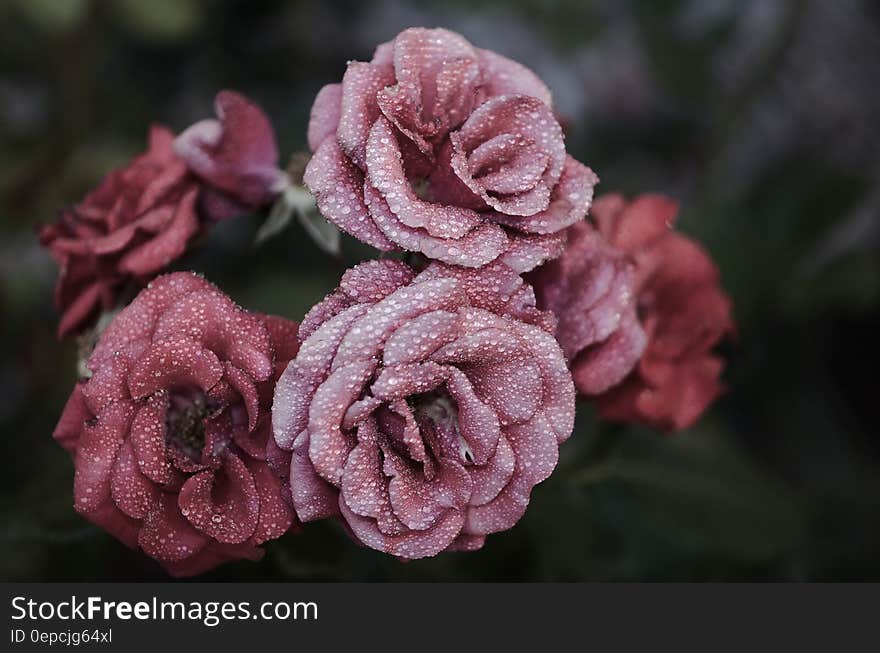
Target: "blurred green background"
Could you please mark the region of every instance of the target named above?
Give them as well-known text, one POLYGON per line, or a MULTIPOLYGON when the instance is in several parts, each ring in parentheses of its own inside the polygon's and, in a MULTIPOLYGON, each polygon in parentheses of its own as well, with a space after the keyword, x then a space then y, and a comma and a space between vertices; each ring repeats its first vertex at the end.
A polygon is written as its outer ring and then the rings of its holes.
MULTIPOLYGON (((330 2, 181 0, 0 0, 0 436, 0 577, 4 580, 129 580, 165 578, 160 568, 78 517, 72 509, 72 464, 50 435, 75 378, 75 343, 55 341, 51 291, 57 269, 35 241, 34 225, 53 220, 57 209, 80 198, 106 171, 142 150, 148 123, 159 120, 178 130, 210 114, 214 92, 232 87, 256 99, 272 117, 284 156, 303 148, 310 103, 321 85, 340 79, 347 59, 368 59, 375 45, 409 25, 445 26, 532 67, 552 87, 573 154, 602 176, 601 191, 663 191, 683 201, 680 229, 700 239, 717 259, 740 326, 740 341, 729 348, 728 392, 692 430, 671 438, 642 429, 597 424, 590 406, 580 405, 577 428, 553 477, 536 489, 527 516, 511 531, 491 537, 482 551, 407 563, 353 545, 335 524, 319 524, 270 544, 264 562, 227 564, 204 578, 230 580, 880 580, 880 431, 877 416, 880 268, 880 4, 870 1, 697 0, 633 1, 536 0, 423 3, 407 0, 330 2)), ((345 267, 372 255, 368 248, 344 237, 342 261, 321 255, 297 224, 258 249, 251 244, 261 218, 254 216, 224 222, 179 268, 200 270, 247 308, 298 318, 334 286, 345 267)))

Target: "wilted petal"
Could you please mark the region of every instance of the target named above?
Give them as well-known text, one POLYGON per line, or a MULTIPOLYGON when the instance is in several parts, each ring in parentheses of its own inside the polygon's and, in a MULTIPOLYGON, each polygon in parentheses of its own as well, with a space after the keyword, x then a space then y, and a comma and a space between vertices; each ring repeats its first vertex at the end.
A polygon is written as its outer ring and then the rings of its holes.
POLYGON ((200 229, 195 207, 197 196, 197 189, 193 188, 185 194, 175 208, 174 216, 166 228, 153 238, 132 249, 121 258, 118 265, 120 270, 135 276, 146 276, 161 270, 185 252, 189 241, 200 229))

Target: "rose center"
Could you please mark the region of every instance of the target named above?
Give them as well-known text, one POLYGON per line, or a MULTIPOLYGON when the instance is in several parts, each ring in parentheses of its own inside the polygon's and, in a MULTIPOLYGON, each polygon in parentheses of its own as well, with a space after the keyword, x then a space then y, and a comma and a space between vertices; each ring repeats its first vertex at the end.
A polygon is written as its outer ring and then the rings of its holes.
POLYGON ((212 403, 200 390, 187 389, 173 392, 171 396, 165 422, 165 440, 167 446, 175 449, 193 461, 200 461, 205 443, 205 420, 214 410, 212 403))
POLYGON ((473 454, 469 445, 461 434, 459 426, 459 412, 456 404, 445 391, 434 391, 411 398, 410 403, 413 412, 417 420, 423 428, 427 427, 437 439, 440 449, 449 453, 456 454, 463 463, 473 463, 473 454))

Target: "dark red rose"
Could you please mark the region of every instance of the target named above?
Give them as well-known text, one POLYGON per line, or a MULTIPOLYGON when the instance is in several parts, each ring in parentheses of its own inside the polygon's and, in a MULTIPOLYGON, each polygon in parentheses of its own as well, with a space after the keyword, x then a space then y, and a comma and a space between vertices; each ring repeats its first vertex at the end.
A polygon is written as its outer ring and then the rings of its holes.
POLYGON ((150 130, 148 150, 124 167, 111 172, 81 203, 62 211, 57 223, 42 227, 39 238, 61 267, 54 300, 62 315, 58 330, 59 337, 84 330, 100 312, 115 309, 129 287, 138 288, 184 254, 191 240, 212 221, 247 212, 271 203, 286 183, 286 175, 276 167, 278 155, 271 126, 259 108, 237 93, 222 91, 216 98, 219 119, 196 123, 177 138, 165 127, 155 126, 150 130))
POLYGON ((281 484, 266 463, 266 446, 271 437, 270 407, 275 378, 297 351, 297 325, 285 319, 245 312, 209 282, 192 273, 175 273, 157 278, 118 314, 103 333, 87 364, 93 375, 76 386, 53 435, 73 456, 75 467, 74 494, 76 510, 132 548, 138 547, 161 563, 173 576, 198 574, 228 560, 261 558, 261 543, 279 537, 290 528, 295 518, 281 495, 281 484))
POLYGON ((361 264, 346 272, 338 289, 311 310, 301 325, 302 346, 277 383, 273 408, 273 426, 277 447, 270 457, 288 480, 295 512, 303 522, 337 516, 364 545, 407 559, 429 557, 445 550, 472 550, 482 547, 486 535, 511 528, 525 512, 532 488, 550 475, 558 460, 558 445, 572 434, 574 412, 574 389, 559 345, 542 325, 553 331, 553 318, 536 310, 531 289, 513 272, 501 264, 478 271, 455 270, 435 262, 419 275, 399 261, 383 260, 361 264))
POLYGON ((314 155, 303 177, 326 218, 357 238, 381 250, 408 249, 449 264, 477 268, 499 259, 520 273, 562 252, 562 229, 586 216, 597 179, 592 171, 566 154, 562 131, 551 108, 550 91, 530 70, 493 52, 475 48, 460 35, 443 29, 409 28, 378 48, 371 62, 350 62, 341 83, 323 87, 312 108, 308 139, 314 155))
POLYGON ((607 419, 638 422, 669 431, 680 430, 693 424, 724 388, 719 379, 725 361, 712 350, 720 341, 735 332, 730 300, 720 287, 718 270, 706 252, 695 242, 671 230, 679 207, 673 200, 657 195, 642 195, 629 202, 619 195, 608 195, 595 202, 592 214, 600 231, 612 245, 629 256, 635 265, 635 289, 640 322, 647 336, 647 347, 633 372, 620 384, 598 398, 597 405, 601 416, 607 419))
POLYGON ((184 253, 190 240, 201 229, 196 207, 199 187, 185 165, 172 151, 173 134, 164 127, 155 126, 150 130, 148 150, 125 167, 112 171, 81 203, 62 211, 57 223, 43 227, 40 232, 41 243, 48 249, 61 269, 55 292, 55 304, 62 314, 57 334, 62 337, 81 330, 101 311, 114 308, 122 291, 128 283, 142 284, 184 253))
POLYGON ((207 119, 194 124, 179 135, 174 143, 175 152, 182 158, 188 167, 205 184, 201 200, 205 212, 215 221, 255 210, 272 203, 288 183, 287 175, 278 168, 279 155, 272 126, 268 118, 258 106, 240 94, 226 90, 217 95, 215 101, 216 119, 207 119))

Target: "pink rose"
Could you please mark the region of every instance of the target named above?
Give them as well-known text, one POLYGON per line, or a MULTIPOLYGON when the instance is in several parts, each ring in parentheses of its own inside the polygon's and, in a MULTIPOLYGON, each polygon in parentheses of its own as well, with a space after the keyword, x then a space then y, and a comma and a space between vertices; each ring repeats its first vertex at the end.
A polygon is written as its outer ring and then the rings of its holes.
POLYGON ((266 463, 266 444, 271 437, 269 412, 275 377, 297 351, 297 325, 284 319, 245 312, 207 281, 192 273, 173 273, 156 279, 107 326, 87 364, 93 375, 76 386, 53 436, 73 456, 75 467, 74 494, 76 510, 132 548, 138 547, 161 563, 173 576, 198 574, 228 560, 261 558, 260 543, 279 537, 290 528, 295 518, 281 495, 281 485, 266 463))
POLYGON ((55 304, 63 314, 58 329, 59 338, 81 330, 102 310, 109 310, 116 306, 120 294, 128 283, 142 284, 184 253, 190 240, 201 229, 196 207, 199 187, 172 149, 173 134, 164 127, 156 126, 150 130, 148 150, 125 167, 111 172, 81 203, 62 211, 57 223, 41 227, 40 240, 60 266, 60 272, 55 291, 55 304))
POLYGON ((530 70, 497 54, 474 47, 458 34, 441 29, 411 28, 378 47, 371 62, 350 62, 341 83, 324 86, 314 102, 308 134, 309 145, 314 154, 303 177, 326 218, 357 238, 384 251, 399 249, 420 252, 430 258, 467 267, 480 267, 499 258, 521 273, 560 253, 564 241, 559 231, 587 215, 597 178, 592 171, 566 154, 562 131, 550 107, 550 92, 530 70))
POLYGON ((646 343, 646 336, 639 322, 636 310, 635 279, 635 264, 623 253, 610 246, 588 222, 582 221, 567 229, 568 243, 562 256, 546 263, 526 276, 532 285, 540 308, 551 311, 558 319, 556 336, 569 364, 575 386, 582 395, 595 396, 620 383, 630 372, 642 356, 646 343))
POLYGON ((605 419, 640 422, 667 431, 680 430, 691 426, 722 391, 723 387, 719 379, 725 361, 712 351, 718 343, 735 332, 730 300, 719 285, 719 272, 709 256, 698 244, 671 229, 678 212, 678 203, 660 195, 642 195, 629 202, 619 195, 608 195, 595 202, 593 215, 600 231, 612 245, 629 255, 636 265, 635 287, 640 320, 648 339, 646 350, 636 368, 624 382, 598 399, 598 410, 605 419))
POLYGON ((218 118, 200 121, 182 132, 174 142, 174 150, 205 186, 201 201, 205 212, 213 219, 218 220, 255 210, 272 203, 287 183, 287 176, 278 167, 279 155, 272 126, 268 118, 257 105, 238 93, 226 90, 216 95, 215 108, 218 118))
POLYGON ((510 529, 524 513, 532 487, 549 476, 558 460, 558 445, 571 435, 574 415, 574 389, 557 342, 539 323, 552 327, 552 317, 537 312, 531 290, 513 272, 501 265, 475 273, 434 264, 418 275, 399 261, 381 260, 361 264, 346 272, 338 289, 311 310, 300 327, 302 346, 277 383, 273 408, 273 425, 277 449, 269 455, 289 481, 292 504, 302 522, 337 516, 364 545, 407 559, 429 557, 445 550, 472 550, 481 547, 487 534, 510 529))

